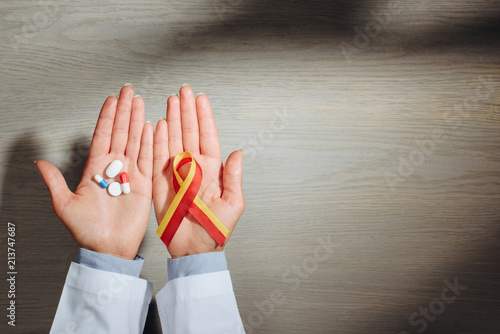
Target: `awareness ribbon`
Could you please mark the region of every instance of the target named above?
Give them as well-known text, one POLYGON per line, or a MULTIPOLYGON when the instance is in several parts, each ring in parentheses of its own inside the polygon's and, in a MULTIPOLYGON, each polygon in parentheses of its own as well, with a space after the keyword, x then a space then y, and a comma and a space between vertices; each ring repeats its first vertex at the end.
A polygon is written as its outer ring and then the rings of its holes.
POLYGON ((156 233, 166 245, 168 247, 183 219, 188 212, 192 214, 219 246, 223 246, 229 233, 228 230, 197 195, 202 182, 202 169, 192 155, 188 152, 183 152, 174 157, 173 168, 173 183, 176 194, 171 204, 161 222, 156 233), (178 169, 187 163, 191 163, 189 171, 184 181, 178 173, 178 169))

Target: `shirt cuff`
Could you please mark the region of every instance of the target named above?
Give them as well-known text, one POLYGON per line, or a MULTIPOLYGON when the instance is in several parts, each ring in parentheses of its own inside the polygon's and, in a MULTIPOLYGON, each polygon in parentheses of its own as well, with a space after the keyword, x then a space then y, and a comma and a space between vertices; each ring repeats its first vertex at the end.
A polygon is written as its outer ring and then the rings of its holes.
POLYGON ((139 277, 141 271, 144 263, 144 259, 137 255, 134 260, 129 260, 113 256, 92 251, 84 248, 80 248, 77 258, 77 263, 90 268, 121 274, 123 274, 135 277, 139 277))
POLYGON ((167 259, 168 269, 168 277, 169 281, 177 278, 210 273, 227 270, 227 264, 224 251, 219 252, 213 252, 191 255, 182 257, 175 259, 167 259))

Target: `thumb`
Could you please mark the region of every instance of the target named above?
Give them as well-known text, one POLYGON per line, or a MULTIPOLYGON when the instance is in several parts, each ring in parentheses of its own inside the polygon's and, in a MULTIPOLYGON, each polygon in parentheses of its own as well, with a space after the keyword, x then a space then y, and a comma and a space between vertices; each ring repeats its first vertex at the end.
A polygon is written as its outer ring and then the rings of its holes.
POLYGON ((242 213, 245 207, 243 194, 242 189, 242 172, 243 152, 241 149, 230 154, 226 162, 223 172, 223 188, 222 199, 238 210, 242 213))
POLYGON ((63 176, 59 170, 54 165, 49 162, 41 160, 36 162, 35 164, 39 171, 50 193, 54 210, 57 216, 60 217, 63 210, 70 200, 73 193, 69 189, 63 176))

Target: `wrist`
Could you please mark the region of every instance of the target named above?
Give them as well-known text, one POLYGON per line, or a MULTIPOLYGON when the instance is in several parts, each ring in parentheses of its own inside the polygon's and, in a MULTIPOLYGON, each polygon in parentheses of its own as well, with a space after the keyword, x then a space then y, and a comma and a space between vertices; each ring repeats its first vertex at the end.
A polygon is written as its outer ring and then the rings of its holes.
POLYGON ((88 245, 84 245, 80 244, 80 248, 88 250, 97 253, 122 259, 127 260, 133 260, 136 258, 138 249, 134 251, 135 250, 122 250, 105 248, 97 247, 89 247, 88 245))

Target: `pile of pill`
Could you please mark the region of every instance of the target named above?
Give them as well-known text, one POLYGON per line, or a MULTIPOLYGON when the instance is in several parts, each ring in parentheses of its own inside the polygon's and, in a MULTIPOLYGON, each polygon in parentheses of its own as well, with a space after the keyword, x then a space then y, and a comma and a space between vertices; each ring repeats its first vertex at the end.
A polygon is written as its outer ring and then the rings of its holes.
POLYGON ((102 187, 106 189, 107 188, 110 195, 114 196, 118 196, 122 194, 122 193, 126 194, 130 193, 131 190, 127 173, 125 172, 119 173, 123 167, 123 163, 119 160, 114 160, 108 167, 105 172, 107 177, 112 178, 116 177, 120 173, 120 182, 114 182, 108 185, 108 183, 98 174, 94 176, 95 181, 102 187))

